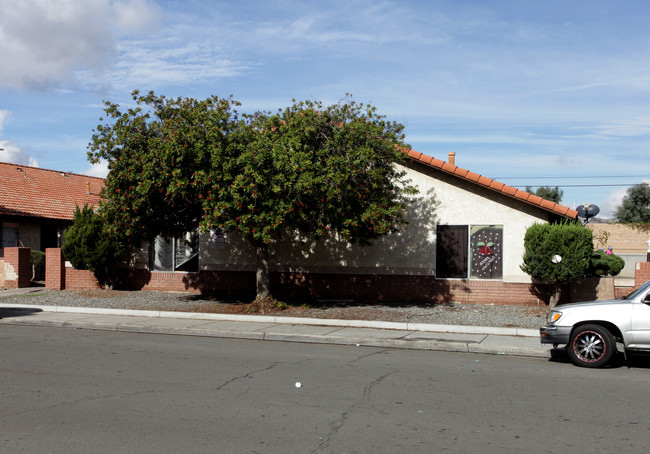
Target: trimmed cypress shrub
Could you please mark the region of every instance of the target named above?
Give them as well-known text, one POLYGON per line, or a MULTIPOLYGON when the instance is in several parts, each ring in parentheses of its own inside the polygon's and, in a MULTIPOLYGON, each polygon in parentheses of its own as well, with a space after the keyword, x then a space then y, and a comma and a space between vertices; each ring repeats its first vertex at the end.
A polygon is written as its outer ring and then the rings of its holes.
POLYGON ((549 224, 535 224, 528 228, 524 240, 525 251, 522 264, 520 268, 532 277, 552 282, 554 289, 549 301, 549 306, 554 307, 560 297, 561 284, 569 282, 587 276, 591 263, 591 256, 593 252, 593 233, 579 222, 570 220, 565 220, 559 223, 549 224))
POLYGON ((110 272, 112 266, 122 261, 126 255, 128 249, 120 239, 111 233, 107 227, 103 218, 98 215, 88 206, 84 205, 83 209, 76 208, 72 225, 64 233, 65 241, 63 247, 63 253, 66 259, 77 269, 93 271, 100 284, 112 287, 112 276, 110 272))

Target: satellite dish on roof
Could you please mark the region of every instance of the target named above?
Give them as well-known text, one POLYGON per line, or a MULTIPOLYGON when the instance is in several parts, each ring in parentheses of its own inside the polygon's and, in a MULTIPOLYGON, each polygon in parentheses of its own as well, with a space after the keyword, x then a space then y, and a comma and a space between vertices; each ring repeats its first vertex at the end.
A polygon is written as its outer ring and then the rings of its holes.
POLYGON ((595 217, 600 211, 599 207, 595 204, 585 203, 586 204, 579 205, 576 209, 578 213, 578 217, 585 219, 585 223, 589 223, 589 219, 595 217))

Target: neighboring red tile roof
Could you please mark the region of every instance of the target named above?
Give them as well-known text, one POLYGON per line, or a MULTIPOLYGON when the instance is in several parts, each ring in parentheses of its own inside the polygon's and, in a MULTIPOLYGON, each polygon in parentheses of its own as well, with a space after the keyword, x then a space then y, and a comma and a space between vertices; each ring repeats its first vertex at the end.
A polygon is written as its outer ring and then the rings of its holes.
POLYGON ((434 158, 413 150, 404 150, 408 152, 408 156, 412 160, 437 169, 449 174, 484 187, 494 191, 535 206, 555 214, 571 218, 577 218, 578 213, 577 211, 529 193, 496 181, 484 176, 474 173, 441 160, 434 158))
POLYGON ((100 199, 100 192, 104 185, 104 179, 76 174, 7 163, 0 163, 0 215, 27 216, 54 219, 72 220, 76 206, 83 207, 85 203, 90 205, 97 206, 100 199))

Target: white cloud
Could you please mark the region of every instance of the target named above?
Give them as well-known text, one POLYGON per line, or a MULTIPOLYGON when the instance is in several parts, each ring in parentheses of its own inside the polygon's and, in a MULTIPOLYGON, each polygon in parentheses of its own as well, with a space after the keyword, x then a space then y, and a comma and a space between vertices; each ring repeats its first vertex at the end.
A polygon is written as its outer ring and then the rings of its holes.
POLYGON ((127 33, 134 34, 139 34, 157 27, 159 24, 161 12, 159 6, 151 1, 147 0, 132 0, 128 1, 115 1, 113 8, 116 20, 116 26, 127 33))
POLYGON ((0 110, 0 131, 2 131, 4 127, 4 123, 7 119, 9 117, 10 113, 8 110, 0 110))
POLYGON ((39 163, 36 159, 32 158, 26 150, 22 150, 15 142, 0 140, 0 162, 3 162, 30 166, 35 167, 40 167, 39 163))
POLYGON ((603 136, 626 137, 633 137, 646 136, 650 134, 650 118, 645 117, 626 121, 616 121, 607 125, 603 125, 597 128, 597 133, 603 136))
POLYGON ((119 2, 107 0, 61 0, 56 2, 48 0, 0 0, 0 62, 0 85, 13 89, 47 89, 75 83, 75 71, 81 69, 102 70, 108 67, 117 55, 115 37, 118 29, 127 32, 143 30, 149 18, 157 18, 157 6, 145 0, 134 0, 119 2))
POLYGON ((439 144, 528 144, 560 144, 564 141, 554 138, 538 138, 527 136, 505 135, 468 135, 432 134, 412 134, 407 136, 407 141, 418 143, 439 144))
POLYGON ((102 161, 96 164, 92 164, 91 167, 84 171, 83 174, 85 175, 102 178, 106 178, 108 174, 109 169, 108 168, 108 162, 102 160, 102 161))
MULTIPOLYGON (((106 79, 110 82, 111 86, 118 88, 122 91, 130 91, 138 87, 144 91, 156 88, 166 84, 174 84, 201 83, 218 78, 236 76, 249 69, 250 65, 218 55, 221 53, 210 42, 192 42, 186 43, 170 39, 166 40, 124 40, 119 44, 118 49, 120 55, 119 62, 115 67, 111 77, 106 79)), ((78 74, 79 79, 89 86, 97 83, 97 79, 91 70, 78 74)))
MULTIPOLYGON (((0 162, 15 163, 13 164, 27 165, 35 167, 39 167, 38 161, 30 156, 29 152, 25 150, 22 150, 18 144, 14 142, 5 140, 0 140, 0 162)), ((9 110, 0 110, 0 132, 3 130, 5 122, 10 115, 9 110)))

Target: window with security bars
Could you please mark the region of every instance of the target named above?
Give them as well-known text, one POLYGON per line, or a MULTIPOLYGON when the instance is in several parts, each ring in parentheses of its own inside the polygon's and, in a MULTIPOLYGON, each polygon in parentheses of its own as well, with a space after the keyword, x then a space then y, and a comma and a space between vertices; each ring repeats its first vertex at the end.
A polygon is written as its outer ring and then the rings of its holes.
POLYGON ((503 225, 438 225, 437 229, 436 250, 436 277, 442 279, 503 279, 502 265, 503 249, 502 245, 503 225))
POLYGON ((153 271, 174 271, 197 272, 199 269, 199 235, 198 231, 192 231, 178 237, 168 237, 158 236, 152 243, 150 247, 150 269, 153 271))

